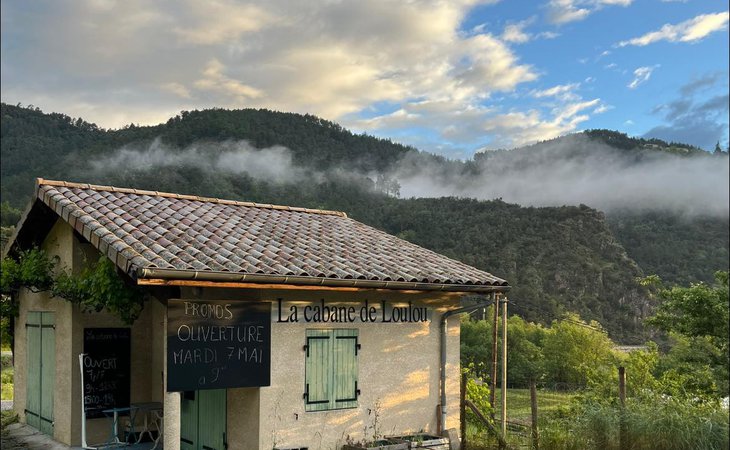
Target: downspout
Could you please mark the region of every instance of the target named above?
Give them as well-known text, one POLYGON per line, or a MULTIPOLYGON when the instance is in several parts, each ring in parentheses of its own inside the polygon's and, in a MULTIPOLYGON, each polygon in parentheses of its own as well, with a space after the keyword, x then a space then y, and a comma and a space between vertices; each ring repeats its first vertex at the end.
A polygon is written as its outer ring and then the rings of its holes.
POLYGON ((469 312, 486 307, 494 303, 495 299, 495 294, 491 292, 489 300, 473 305, 450 310, 442 314, 440 324, 440 366, 441 418, 440 424, 441 428, 441 434, 445 429, 447 413, 446 396, 446 344, 447 322, 448 318, 452 316, 469 312))

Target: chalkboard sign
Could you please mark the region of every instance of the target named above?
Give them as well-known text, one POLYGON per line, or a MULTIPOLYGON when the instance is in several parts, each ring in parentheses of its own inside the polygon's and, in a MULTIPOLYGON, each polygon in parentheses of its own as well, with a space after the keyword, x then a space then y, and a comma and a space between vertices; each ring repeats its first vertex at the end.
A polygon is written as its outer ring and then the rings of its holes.
POLYGON ((270 386, 271 348, 271 304, 215 300, 184 300, 172 299, 168 301, 167 318, 167 391, 182 391, 239 387, 270 386))
POLYGON ((83 370, 84 406, 87 418, 106 417, 102 410, 118 407, 130 407, 130 388, 131 336, 129 328, 84 328, 84 353, 82 361, 83 370))

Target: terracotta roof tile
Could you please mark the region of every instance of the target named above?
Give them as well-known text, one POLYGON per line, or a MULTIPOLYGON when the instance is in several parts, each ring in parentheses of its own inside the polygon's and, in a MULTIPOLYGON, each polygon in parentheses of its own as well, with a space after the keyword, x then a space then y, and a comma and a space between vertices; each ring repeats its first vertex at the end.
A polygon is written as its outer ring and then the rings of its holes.
POLYGON ((124 269, 133 272, 148 268, 154 268, 280 276, 312 277, 348 280, 397 281, 462 285, 507 286, 505 281, 490 274, 423 248, 348 218, 344 213, 213 199, 190 196, 43 180, 39 180, 38 197, 85 236, 93 236, 92 243, 124 269))

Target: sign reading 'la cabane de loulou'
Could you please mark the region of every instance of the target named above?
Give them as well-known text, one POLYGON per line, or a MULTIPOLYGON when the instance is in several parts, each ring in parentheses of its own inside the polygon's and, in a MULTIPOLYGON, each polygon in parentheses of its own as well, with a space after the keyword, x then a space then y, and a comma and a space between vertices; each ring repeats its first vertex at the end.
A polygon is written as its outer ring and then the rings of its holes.
POLYGON ((280 298, 277 302, 278 315, 275 320, 279 323, 331 323, 335 324, 348 323, 408 323, 429 322, 428 308, 423 306, 417 306, 410 302, 400 305, 394 305, 384 301, 371 303, 366 299, 362 305, 348 305, 326 304, 324 299, 304 305, 292 304, 284 304, 280 298))

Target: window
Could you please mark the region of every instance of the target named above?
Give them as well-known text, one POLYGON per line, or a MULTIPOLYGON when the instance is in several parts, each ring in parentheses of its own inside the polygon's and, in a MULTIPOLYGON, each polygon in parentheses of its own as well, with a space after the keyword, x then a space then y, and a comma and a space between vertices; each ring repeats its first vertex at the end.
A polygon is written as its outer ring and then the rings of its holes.
POLYGON ((358 386, 358 353, 360 348, 357 329, 312 329, 306 331, 306 340, 305 389, 304 398, 306 411, 318 411, 349 408, 357 407, 357 400, 360 393, 358 386))

